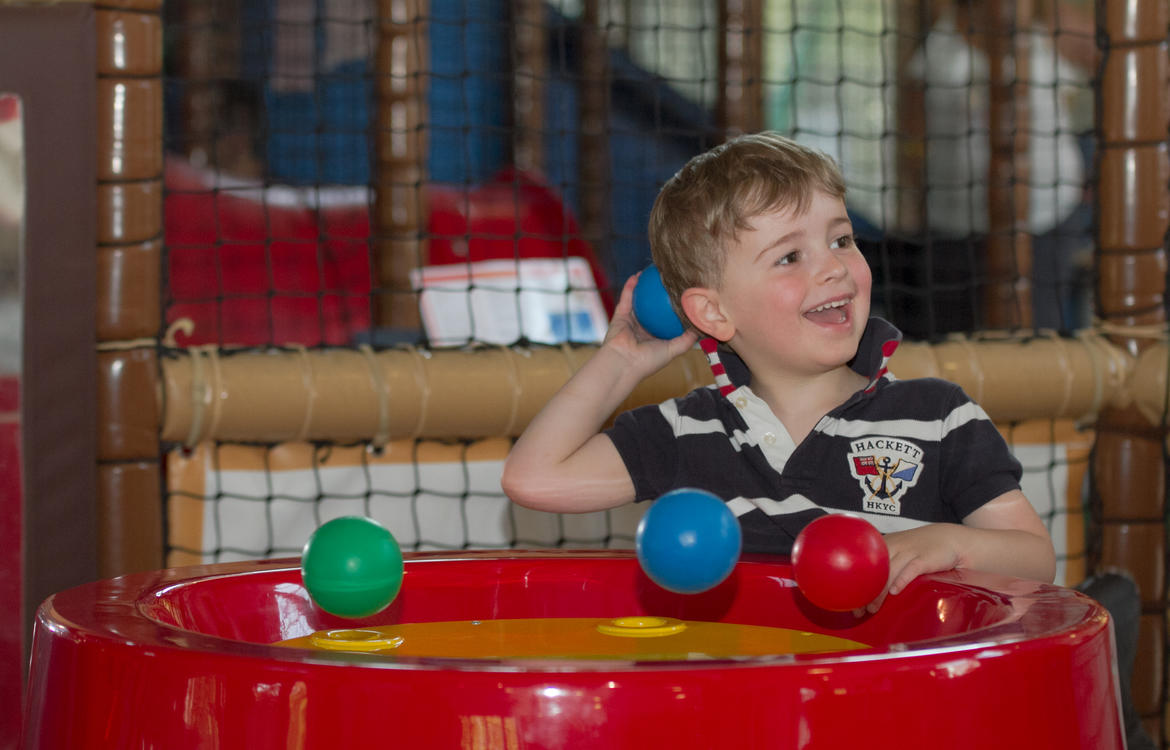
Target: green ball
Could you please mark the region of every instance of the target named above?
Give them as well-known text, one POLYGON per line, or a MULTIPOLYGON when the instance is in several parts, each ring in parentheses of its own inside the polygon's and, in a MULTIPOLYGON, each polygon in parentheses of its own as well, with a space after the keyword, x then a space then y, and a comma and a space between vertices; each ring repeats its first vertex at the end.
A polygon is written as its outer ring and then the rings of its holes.
POLYGON ((304 547, 301 564, 303 582, 309 594, 322 610, 341 617, 358 618, 373 615, 387 607, 397 595, 401 587, 404 570, 403 558, 398 544, 390 531, 372 519, 358 516, 347 516, 328 521, 316 530, 304 547))

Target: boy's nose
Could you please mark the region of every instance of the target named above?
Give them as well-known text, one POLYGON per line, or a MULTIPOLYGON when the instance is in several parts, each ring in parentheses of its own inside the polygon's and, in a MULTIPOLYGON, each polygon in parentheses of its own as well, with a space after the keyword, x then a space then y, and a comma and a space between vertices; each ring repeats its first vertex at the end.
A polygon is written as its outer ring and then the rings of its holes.
POLYGON ((821 267, 818 270, 818 278, 826 281, 830 281, 838 279, 848 274, 848 268, 843 260, 835 254, 831 252, 827 252, 822 255, 821 267))

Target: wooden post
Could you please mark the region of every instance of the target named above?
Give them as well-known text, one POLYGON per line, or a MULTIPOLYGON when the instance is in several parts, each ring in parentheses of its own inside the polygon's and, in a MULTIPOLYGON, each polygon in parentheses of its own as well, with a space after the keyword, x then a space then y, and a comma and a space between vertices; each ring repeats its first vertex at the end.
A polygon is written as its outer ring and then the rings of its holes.
POLYGON ((991 329, 1031 327, 1033 319, 1031 285, 1032 256, 1031 237, 1028 232, 1029 202, 1029 85, 1029 33, 1034 15, 1031 0, 989 0, 985 5, 986 52, 989 64, 989 105, 988 120, 990 143, 987 182, 988 195, 987 286, 984 292, 983 326, 991 329))
POLYGON ((545 5, 543 0, 513 0, 512 14, 513 73, 512 78, 513 108, 513 133, 512 137, 513 163, 518 169, 537 174, 543 174, 545 164, 543 146, 546 85, 548 74, 547 30, 545 20, 545 5))
POLYGON ((723 0, 719 5, 718 66, 720 86, 720 95, 717 102, 716 123, 728 135, 757 132, 764 127, 763 106, 763 3, 759 0, 723 0))
POLYGON ((897 17, 897 96, 896 111, 897 133, 896 167, 897 171, 896 231, 903 236, 913 236, 925 232, 926 197, 925 193, 926 117, 924 76, 911 75, 908 71, 909 63, 918 52, 931 21, 921 0, 899 0, 896 7, 897 17))
POLYGON ((377 327, 410 330, 419 328, 418 294, 411 289, 410 270, 426 264, 426 224, 428 213, 426 196, 427 122, 426 92, 427 48, 427 0, 378 0, 378 41, 375 59, 375 93, 377 104, 375 119, 373 184, 374 200, 371 222, 374 293, 373 318, 377 327))
MULTIPOLYGON (((216 167, 220 162, 216 143, 224 127, 226 109, 221 79, 232 76, 239 51, 230 41, 238 38, 238 28, 235 34, 227 33, 223 27, 238 17, 238 7, 235 14, 227 13, 224 0, 187 0, 167 9, 180 17, 178 23, 172 22, 175 73, 182 82, 179 109, 184 137, 183 142, 171 144, 171 148, 187 157, 195 165, 216 167)), ((115 0, 110 6, 141 10, 150 5, 162 6, 161 0, 156 3, 115 0)))
POLYGON ((578 199, 582 236, 594 249, 598 257, 607 259, 609 252, 609 238, 611 226, 611 155, 608 137, 610 106, 610 74, 608 41, 602 22, 600 0, 584 0, 580 22, 581 38, 581 73, 578 86, 579 106, 578 161, 579 188, 578 199))

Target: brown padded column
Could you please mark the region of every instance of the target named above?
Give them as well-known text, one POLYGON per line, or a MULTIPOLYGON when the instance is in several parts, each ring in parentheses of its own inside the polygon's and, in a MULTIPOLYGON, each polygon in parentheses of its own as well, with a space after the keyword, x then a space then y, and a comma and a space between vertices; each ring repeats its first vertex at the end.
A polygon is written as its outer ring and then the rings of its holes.
MULTIPOLYGON (((1167 4, 1158 0, 1107 0, 1097 13, 1104 25, 1097 36, 1104 42, 1099 114, 1098 186, 1099 214, 1097 252, 1099 317, 1105 322, 1113 344, 1138 357, 1165 333, 1165 239, 1170 223, 1170 163, 1167 152, 1167 4)), ((1122 569, 1133 575, 1141 589, 1143 615, 1132 688, 1135 705, 1152 736, 1160 739, 1166 710, 1164 688, 1166 609, 1165 584, 1165 399, 1160 414, 1146 414, 1158 421, 1152 426, 1136 407, 1107 409, 1100 415, 1092 470, 1094 535, 1100 542, 1094 562, 1097 570, 1122 569)))
POLYGON ((96 331, 98 348, 97 510, 99 574, 104 577, 163 567, 163 534, 157 398, 158 369, 155 339, 160 328, 160 282, 162 226, 163 123, 161 0, 111 0, 94 5, 97 39, 97 152, 98 206, 96 331))

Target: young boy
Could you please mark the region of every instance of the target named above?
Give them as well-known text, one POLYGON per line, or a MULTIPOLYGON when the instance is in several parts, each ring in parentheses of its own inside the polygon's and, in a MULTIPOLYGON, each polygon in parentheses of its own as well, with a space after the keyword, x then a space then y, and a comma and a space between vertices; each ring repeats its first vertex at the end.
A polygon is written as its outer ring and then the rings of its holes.
POLYGON ((897 381, 885 370, 901 336, 887 321, 869 317, 871 273, 854 241, 844 202, 845 183, 829 157, 773 133, 741 136, 691 160, 662 188, 649 219, 652 254, 673 304, 691 328, 674 340, 656 340, 638 325, 632 313, 633 278, 626 283, 603 345, 534 418, 506 460, 502 487, 517 504, 549 511, 586 512, 654 498, 677 487, 699 487, 722 497, 741 522, 745 553, 789 553, 802 526, 825 512, 849 512, 866 518, 884 534, 892 560, 887 593, 896 595, 917 575, 962 566, 1051 582, 1056 561, 1048 531, 1018 486, 1022 469, 987 416, 959 387, 938 379, 897 381), (716 377, 716 386, 620 415, 609 430, 601 427, 640 381, 692 347, 700 336, 716 377))

